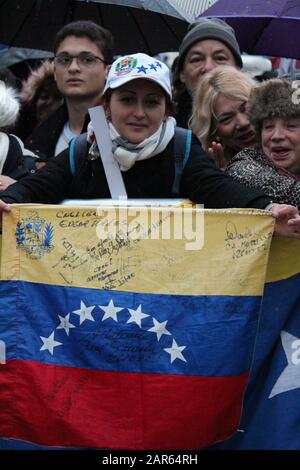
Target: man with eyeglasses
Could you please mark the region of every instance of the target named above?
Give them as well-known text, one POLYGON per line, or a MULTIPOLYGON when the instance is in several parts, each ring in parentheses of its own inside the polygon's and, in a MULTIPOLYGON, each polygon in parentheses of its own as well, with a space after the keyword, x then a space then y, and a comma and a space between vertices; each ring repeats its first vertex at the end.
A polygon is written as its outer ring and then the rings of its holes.
POLYGON ((88 120, 87 109, 100 103, 103 89, 108 71, 113 58, 113 38, 109 31, 91 21, 76 21, 66 25, 57 33, 54 43, 54 74, 58 89, 64 97, 64 104, 39 126, 34 131, 28 138, 25 146, 29 148, 45 160, 57 155, 68 147, 70 140, 86 130, 88 120))

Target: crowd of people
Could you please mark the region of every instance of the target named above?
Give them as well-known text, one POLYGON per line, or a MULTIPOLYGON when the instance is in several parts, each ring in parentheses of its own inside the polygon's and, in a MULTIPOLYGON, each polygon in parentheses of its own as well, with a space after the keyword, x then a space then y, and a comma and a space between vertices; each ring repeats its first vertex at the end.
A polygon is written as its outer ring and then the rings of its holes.
MULTIPOLYGON (((2 169, 0 179, 1 211, 10 211, 10 203, 32 202, 43 203, 58 203, 67 198, 108 198, 110 194, 97 142, 89 130, 86 135, 87 144, 85 156, 72 172, 70 168, 70 141, 88 130, 88 108, 103 104, 108 122, 114 157, 118 163, 128 197, 141 198, 159 198, 186 197, 209 208, 248 207, 271 210, 277 219, 275 229, 278 233, 294 238, 300 238, 300 220, 297 195, 299 183, 299 131, 298 104, 290 108, 292 89, 282 81, 270 80, 271 87, 257 84, 243 72, 241 54, 233 29, 220 19, 204 19, 191 24, 180 47, 172 84, 167 66, 155 58, 137 52, 113 60, 113 39, 110 32, 90 21, 80 21, 67 24, 57 33, 54 45, 54 59, 52 63, 46 62, 27 79, 20 94, 22 107, 21 116, 15 128, 24 139, 24 146, 20 138, 9 134, 9 128, 16 123, 17 112, 6 121, 1 121, 1 133, 9 143, 2 147, 2 169), (176 192, 174 188, 175 172, 174 137, 178 125, 192 129, 193 135, 189 158, 181 170, 176 192), (276 117, 271 108, 268 115, 262 115, 255 104, 263 96, 266 101, 274 101, 274 92, 281 105, 276 117), (256 179, 254 165, 264 165, 264 175, 256 179), (248 113, 248 103, 252 111, 248 113)), ((10 95, 11 108, 19 109, 19 103, 13 91, 3 84, 1 90, 3 95, 10 95)), ((3 117, 9 106, 4 98, 0 101, 3 117)))
POLYGON ((255 208, 269 210, 276 217, 275 234, 300 240, 300 105, 294 98, 294 90, 289 80, 273 78, 261 83, 243 73, 240 49, 232 28, 220 19, 203 19, 191 24, 181 44, 171 80, 170 71, 164 63, 139 51, 114 59, 113 40, 110 32, 90 21, 80 21, 67 24, 57 34, 54 45, 54 60, 43 64, 24 82, 19 98, 14 90, 2 82, 0 88, 0 212, 9 212, 11 203, 34 203, 57 204, 66 199, 110 198, 110 183, 107 179, 102 161, 99 142, 94 131, 97 122, 90 123, 88 109, 102 103, 105 112, 112 146, 113 157, 117 162, 128 198, 187 198, 208 208, 255 208), (179 127, 193 130, 191 145, 187 160, 178 171, 174 153, 179 127), (86 143, 83 155, 70 166, 70 143, 75 143, 79 135, 83 135, 86 143))

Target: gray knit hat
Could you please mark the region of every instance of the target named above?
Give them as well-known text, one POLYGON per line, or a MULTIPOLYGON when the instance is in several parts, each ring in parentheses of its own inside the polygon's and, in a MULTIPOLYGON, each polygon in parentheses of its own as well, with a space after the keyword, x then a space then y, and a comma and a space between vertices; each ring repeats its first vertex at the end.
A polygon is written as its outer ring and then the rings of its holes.
POLYGON ((185 57, 189 49, 197 42, 208 39, 215 39, 225 44, 230 50, 235 58, 236 64, 241 69, 243 65, 239 46, 233 28, 224 21, 218 18, 204 18, 190 24, 186 35, 183 40, 179 49, 178 72, 182 69, 185 57))

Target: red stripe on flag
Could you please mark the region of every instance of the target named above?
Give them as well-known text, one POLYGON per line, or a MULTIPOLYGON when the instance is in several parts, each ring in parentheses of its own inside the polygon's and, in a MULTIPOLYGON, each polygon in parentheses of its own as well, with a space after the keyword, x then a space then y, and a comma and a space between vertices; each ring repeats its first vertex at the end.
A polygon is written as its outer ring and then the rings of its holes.
POLYGON ((240 417, 243 395, 248 375, 225 377, 200 377, 192 376, 111 372, 50 365, 29 361, 13 360, 1 366, 0 383, 1 394, 0 415, 0 435, 4 437, 20 439, 44 445, 76 447, 123 449, 189 449, 205 447, 211 443, 229 437, 237 428, 240 417))

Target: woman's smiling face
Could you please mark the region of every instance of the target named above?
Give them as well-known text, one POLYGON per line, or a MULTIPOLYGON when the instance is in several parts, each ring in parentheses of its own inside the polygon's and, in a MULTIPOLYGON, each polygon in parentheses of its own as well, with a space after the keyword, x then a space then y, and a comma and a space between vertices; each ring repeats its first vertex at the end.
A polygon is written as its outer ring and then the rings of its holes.
POLYGON ((250 123, 249 118, 246 112, 246 101, 230 98, 220 93, 216 100, 214 108, 214 113, 216 117, 215 132, 218 137, 220 137, 221 142, 224 147, 230 149, 235 153, 246 147, 253 145, 255 141, 255 133, 253 128, 250 123))
POLYGON ((145 79, 135 79, 113 90, 108 104, 106 107, 106 113, 108 118, 112 123, 121 137, 134 144, 138 144, 156 132, 164 120, 167 116, 166 105, 166 96, 162 88, 152 81, 145 79))
POLYGON ((300 118, 279 118, 277 117, 264 120, 262 127, 261 137, 262 151, 279 167, 285 169, 300 176, 300 118))

